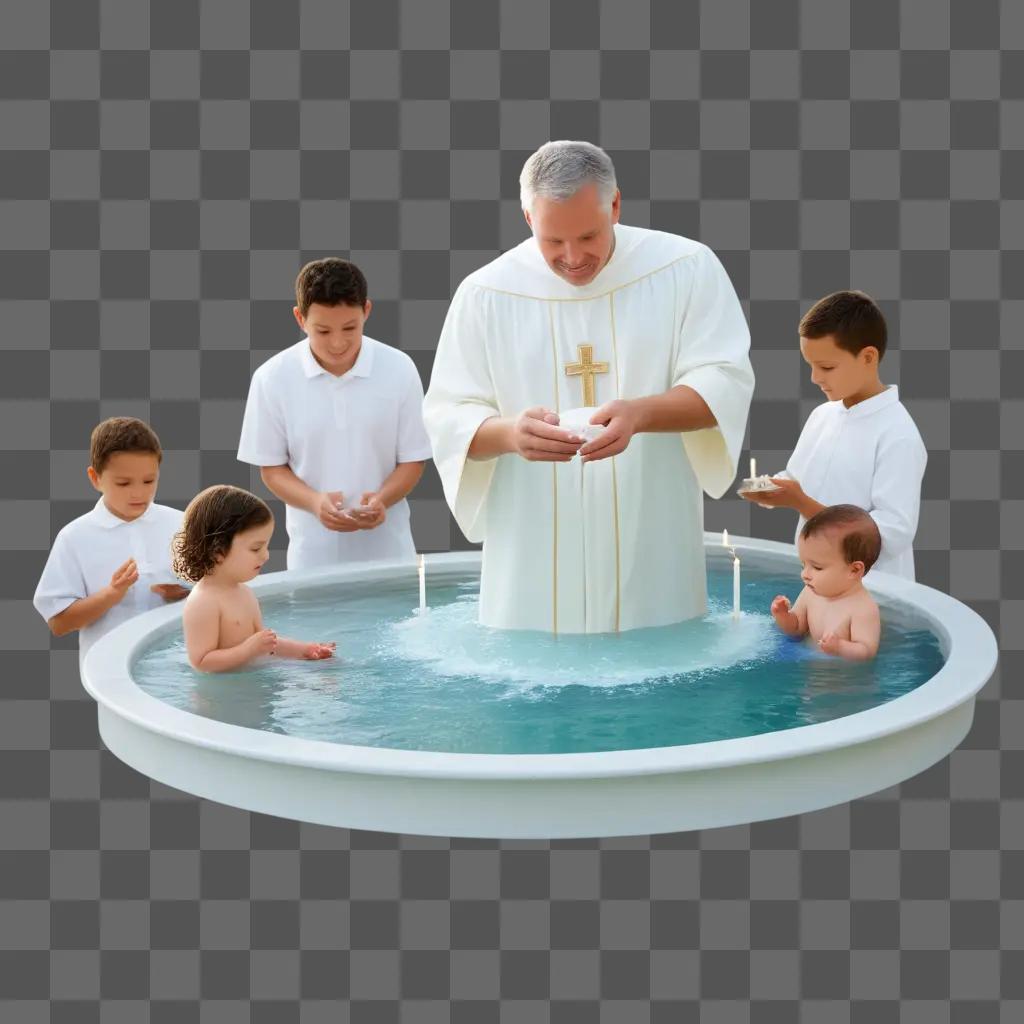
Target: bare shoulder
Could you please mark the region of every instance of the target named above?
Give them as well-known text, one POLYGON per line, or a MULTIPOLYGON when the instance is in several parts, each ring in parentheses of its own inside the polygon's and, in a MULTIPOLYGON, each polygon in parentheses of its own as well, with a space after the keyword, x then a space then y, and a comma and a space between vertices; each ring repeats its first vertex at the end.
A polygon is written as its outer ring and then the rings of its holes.
POLYGON ((183 613, 187 615, 208 614, 221 608, 221 601, 217 593, 213 590, 205 588, 198 583, 191 591, 184 601, 183 613))
POLYGON ((822 598, 812 590, 805 586, 798 597, 797 604, 804 609, 814 609, 826 603, 826 599, 822 598))
POLYGON ((254 628, 262 628, 262 614, 260 604, 256 594, 246 584, 242 583, 238 587, 239 593, 235 607, 251 618, 254 628))
POLYGON ((858 596, 856 600, 856 612, 866 617, 880 618, 880 611, 877 603, 868 591, 865 588, 858 596))

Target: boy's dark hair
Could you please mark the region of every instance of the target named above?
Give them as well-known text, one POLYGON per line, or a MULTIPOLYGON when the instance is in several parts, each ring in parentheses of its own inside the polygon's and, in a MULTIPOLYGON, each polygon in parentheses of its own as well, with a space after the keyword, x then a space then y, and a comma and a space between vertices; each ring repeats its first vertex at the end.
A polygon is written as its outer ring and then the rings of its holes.
POLYGON ((817 534, 833 531, 841 532, 841 551, 844 559, 848 564, 858 561, 863 562, 865 575, 875 563, 880 555, 882 542, 879 530, 873 518, 864 510, 857 506, 849 504, 838 504, 821 510, 806 521, 801 531, 801 538, 806 539, 817 534))
POLYGON ((267 504, 258 497, 243 489, 228 485, 216 485, 205 489, 195 496, 186 508, 182 528, 174 537, 172 543, 172 568, 176 575, 196 583, 216 566, 218 556, 226 555, 236 534, 265 524, 273 520, 273 515, 267 504))
POLYGON ((860 353, 865 347, 872 346, 877 349, 880 361, 884 356, 887 344, 887 328, 885 318, 876 303, 864 292, 847 290, 834 293, 819 300, 802 318, 799 325, 799 336, 811 339, 833 336, 838 347, 855 355, 860 353))
POLYGON ((158 437, 151 427, 143 421, 133 417, 112 417, 101 422, 92 431, 90 441, 90 464, 97 474, 101 473, 112 455, 121 452, 134 452, 151 453, 156 456, 158 463, 162 461, 162 450, 158 437))
POLYGON ((368 291, 365 277, 360 269, 350 261, 337 257, 328 257, 307 263, 300 271, 295 283, 296 304, 304 318, 311 304, 316 303, 331 306, 342 304, 365 308, 368 291))

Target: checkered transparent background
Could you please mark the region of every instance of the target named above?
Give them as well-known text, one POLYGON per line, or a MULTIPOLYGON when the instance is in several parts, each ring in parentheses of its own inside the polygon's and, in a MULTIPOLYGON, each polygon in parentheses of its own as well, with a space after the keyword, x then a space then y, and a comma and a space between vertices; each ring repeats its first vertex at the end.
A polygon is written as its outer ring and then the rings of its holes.
MULTIPOLYGON (((999 0, 634 0, 254 0, 0 0, 0 728, 0 1019, 6 1024, 271 1024, 499 1024, 811 1022, 815 1024, 1008 1024, 1024 1015, 1024 334, 1024 6, 999 0), (919 578, 974 606, 1001 635, 1001 674, 982 692, 971 737, 947 760, 895 789, 813 815, 702 833, 584 842, 469 842, 332 830, 238 812, 150 783, 100 748, 94 706, 79 684, 73 640, 52 640, 29 602, 53 534, 94 500, 83 471, 89 430, 103 416, 132 413, 153 422, 167 450, 159 500, 179 506, 214 481, 261 487, 234 454, 250 371, 295 339, 290 284, 305 259, 348 254, 366 270, 375 304, 370 333, 411 353, 426 381, 448 296, 464 274, 525 237, 516 187, 522 160, 543 140, 588 137, 613 153, 625 197, 624 220, 700 237, 722 256, 751 321, 757 385, 749 442, 763 469, 780 468, 817 396, 798 357, 795 326, 811 300, 843 286, 862 287, 882 301, 893 342, 883 365, 920 426, 930 454, 917 547, 919 578)), ((462 547, 432 467, 413 498, 416 541, 425 551, 462 547)), ((793 519, 727 498, 706 504, 707 528, 788 540, 793 519)))

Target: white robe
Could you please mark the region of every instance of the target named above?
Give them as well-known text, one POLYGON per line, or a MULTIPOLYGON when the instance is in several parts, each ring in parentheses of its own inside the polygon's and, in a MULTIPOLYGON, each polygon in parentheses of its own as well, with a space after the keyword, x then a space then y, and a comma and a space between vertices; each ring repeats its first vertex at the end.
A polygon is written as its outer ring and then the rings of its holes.
POLYGON ((754 383, 749 357, 749 332, 733 286, 715 254, 703 244, 675 235, 617 224, 614 255, 595 279, 585 286, 572 286, 550 271, 532 237, 467 277, 455 293, 443 328, 424 405, 424 418, 448 504, 467 539, 483 542, 479 621, 489 626, 563 632, 603 632, 667 624, 704 614, 706 607, 702 490, 717 499, 734 479, 754 383), (596 377, 596 404, 658 394, 680 384, 690 387, 706 401, 719 425, 700 431, 640 434, 620 456, 586 464, 530 462, 513 453, 488 460, 467 459, 468 448, 481 422, 492 416, 515 417, 533 405, 563 410, 584 405, 581 378, 566 376, 565 365, 579 360, 578 344, 593 345, 593 361, 609 363, 609 372, 596 377))
MULTIPOLYGON (((824 402, 811 412, 782 476, 797 480, 809 496, 825 505, 848 503, 864 508, 875 520, 882 539, 881 553, 871 571, 889 572, 914 581, 915 571, 913 544, 919 519, 921 488, 928 454, 915 422, 899 399, 897 386, 889 386, 886 390, 849 408, 840 400, 824 402)), ((796 541, 806 521, 801 515, 796 525, 796 541)))

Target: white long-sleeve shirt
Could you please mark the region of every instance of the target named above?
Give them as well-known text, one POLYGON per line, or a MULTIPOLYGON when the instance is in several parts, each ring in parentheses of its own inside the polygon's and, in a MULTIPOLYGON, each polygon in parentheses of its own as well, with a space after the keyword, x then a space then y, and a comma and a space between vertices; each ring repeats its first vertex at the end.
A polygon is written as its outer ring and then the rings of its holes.
MULTIPOLYGON (((852 504, 867 510, 876 522, 882 538, 882 552, 873 569, 915 579, 913 545, 918 523, 922 480, 928 454, 915 423, 899 399, 897 386, 889 386, 886 390, 847 409, 842 401, 827 401, 813 410, 806 422, 783 475, 797 480, 806 494, 823 505, 852 504)), ((806 519, 801 516, 796 527, 797 539, 806 519)))

